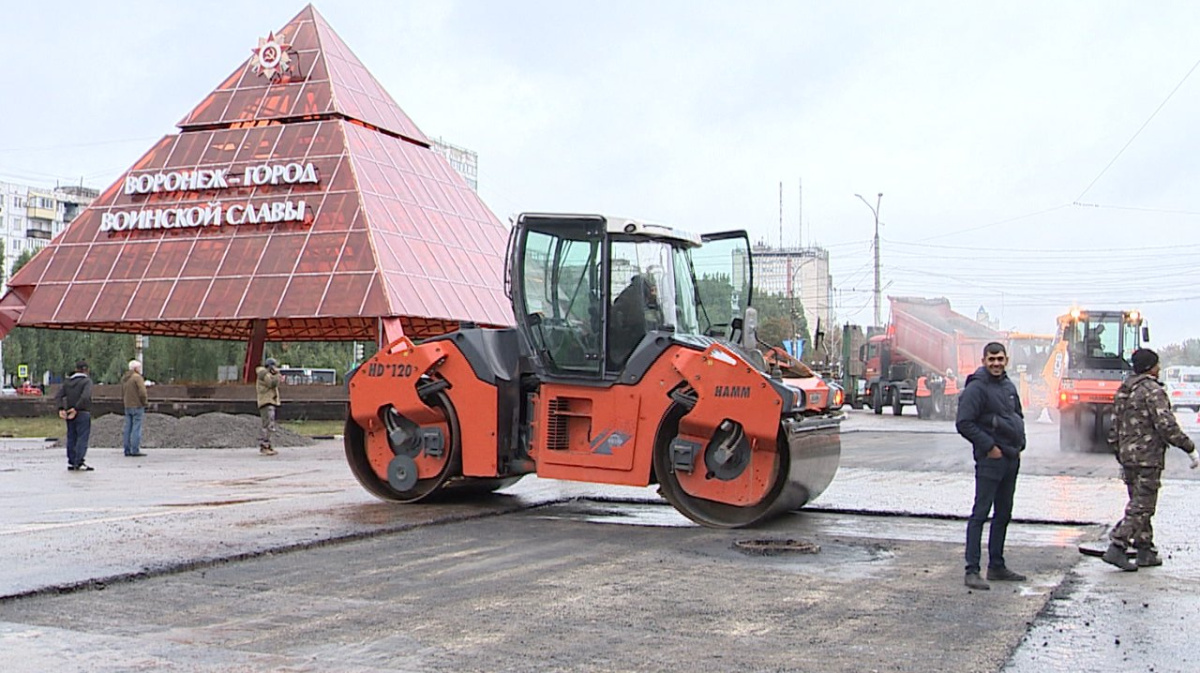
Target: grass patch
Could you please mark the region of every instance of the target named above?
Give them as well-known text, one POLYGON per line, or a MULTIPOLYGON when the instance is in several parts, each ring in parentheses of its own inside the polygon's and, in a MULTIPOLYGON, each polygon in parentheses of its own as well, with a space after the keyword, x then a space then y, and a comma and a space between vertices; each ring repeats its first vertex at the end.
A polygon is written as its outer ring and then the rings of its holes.
MULTIPOLYGON (((66 433, 65 422, 55 416, 28 418, 0 418, 0 437, 21 438, 31 438, 64 437, 66 433)), ((328 421, 305 420, 301 421, 280 421, 279 425, 297 434, 304 436, 329 436, 342 434, 344 430, 344 421, 328 421)))
POLYGON ((278 424, 297 434, 304 436, 330 436, 343 434, 345 426, 345 420, 328 421, 324 420, 296 420, 294 421, 280 421, 278 424))
POLYGON ((65 422, 55 416, 24 418, 0 418, 0 437, 33 438, 64 437, 66 433, 65 422))

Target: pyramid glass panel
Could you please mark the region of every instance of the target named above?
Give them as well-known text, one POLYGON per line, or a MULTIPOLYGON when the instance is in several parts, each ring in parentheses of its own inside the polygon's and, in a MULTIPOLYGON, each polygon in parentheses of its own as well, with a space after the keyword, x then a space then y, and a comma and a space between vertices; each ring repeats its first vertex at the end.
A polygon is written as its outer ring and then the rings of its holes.
POLYGON ((507 230, 451 167, 315 9, 309 5, 278 31, 265 31, 244 62, 181 120, 178 133, 160 139, 9 282, 9 292, 1 300, 0 337, 15 325, 248 340, 256 323, 266 322, 269 339, 380 338, 379 325, 408 327, 420 338, 453 329, 462 320, 490 326, 512 323, 501 283, 507 230))

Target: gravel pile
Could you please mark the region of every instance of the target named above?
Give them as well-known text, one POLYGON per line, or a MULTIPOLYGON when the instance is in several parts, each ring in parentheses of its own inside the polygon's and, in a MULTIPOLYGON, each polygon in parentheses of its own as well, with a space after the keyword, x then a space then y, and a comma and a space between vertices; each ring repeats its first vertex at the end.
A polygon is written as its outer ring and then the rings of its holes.
MULTIPOLYGON (((143 425, 141 446, 146 449, 167 448, 244 448, 257 446, 261 420, 257 415, 238 415, 216 412, 197 416, 177 418, 169 415, 153 413, 146 414, 143 425)), ((119 448, 123 445, 123 415, 107 414, 93 419, 88 447, 119 448)), ((272 438, 272 445, 278 447, 311 446, 315 441, 278 426, 272 438)), ((57 442, 56 446, 65 446, 65 428, 64 437, 57 442)))

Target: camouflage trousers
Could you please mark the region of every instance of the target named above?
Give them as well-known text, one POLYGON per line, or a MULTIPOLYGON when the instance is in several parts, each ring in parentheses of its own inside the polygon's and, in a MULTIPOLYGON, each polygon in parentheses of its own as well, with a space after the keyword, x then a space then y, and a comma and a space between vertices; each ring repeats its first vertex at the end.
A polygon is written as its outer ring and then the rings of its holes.
POLYGON ((1124 516, 1110 535, 1111 541, 1125 548, 1153 549, 1153 530, 1151 520, 1156 510, 1157 497, 1161 484, 1162 467, 1127 466, 1123 466, 1123 478, 1127 486, 1128 500, 1124 516))
POLYGON ((259 407, 261 422, 261 427, 259 435, 259 448, 271 448, 271 442, 272 436, 276 429, 276 406, 269 404, 259 407))

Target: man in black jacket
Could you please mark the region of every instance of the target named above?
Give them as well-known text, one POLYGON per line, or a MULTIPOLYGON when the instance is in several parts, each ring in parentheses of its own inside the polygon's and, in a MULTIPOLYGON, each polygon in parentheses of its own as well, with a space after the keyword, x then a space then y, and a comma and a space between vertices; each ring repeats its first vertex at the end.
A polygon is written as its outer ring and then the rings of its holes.
POLYGON ((1024 581, 1026 577, 1007 568, 1003 554, 1007 527, 1011 519, 1015 487, 1020 465, 1020 455, 1026 444, 1022 406, 1015 386, 1006 374, 1007 354, 1003 344, 991 341, 984 349, 981 367, 968 377, 964 389, 960 395, 956 426, 957 431, 972 444, 975 463, 975 498, 966 533, 966 564, 965 585, 973 589, 986 590, 991 588, 980 576, 982 526, 994 508, 988 542, 989 564, 986 579, 996 581, 1024 581))
POLYGON ((69 471, 94 471, 84 461, 87 452, 91 425, 90 410, 92 387, 92 382, 88 374, 89 369, 85 360, 78 360, 75 366, 75 372, 65 380, 56 397, 60 417, 66 421, 67 429, 66 447, 69 471))

